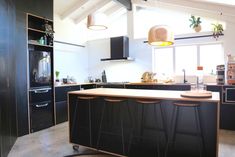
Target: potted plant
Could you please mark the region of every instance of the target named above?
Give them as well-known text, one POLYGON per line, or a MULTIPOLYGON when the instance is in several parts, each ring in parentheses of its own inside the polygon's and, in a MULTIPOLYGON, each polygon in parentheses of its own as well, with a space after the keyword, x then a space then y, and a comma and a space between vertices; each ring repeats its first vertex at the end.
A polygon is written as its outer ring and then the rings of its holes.
POLYGON ((188 20, 191 22, 190 27, 192 27, 196 32, 200 32, 201 30, 201 24, 200 26, 201 22, 201 18, 199 17, 196 18, 195 16, 191 15, 191 18, 188 20))
POLYGON ((55 72, 56 78, 55 82, 56 81, 57 82, 61 82, 59 80, 59 76, 60 72, 58 71, 55 72))
POLYGON ((223 34, 223 30, 224 32, 223 25, 222 24, 216 23, 217 24, 212 24, 213 28, 213 37, 217 40, 221 34, 222 36, 223 34))

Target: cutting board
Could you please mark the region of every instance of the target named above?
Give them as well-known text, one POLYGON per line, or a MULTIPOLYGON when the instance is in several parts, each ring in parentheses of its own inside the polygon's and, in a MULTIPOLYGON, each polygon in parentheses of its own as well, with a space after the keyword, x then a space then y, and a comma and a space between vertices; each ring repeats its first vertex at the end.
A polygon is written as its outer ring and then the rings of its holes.
POLYGON ((182 97, 197 98, 211 98, 212 96, 212 92, 208 91, 198 91, 194 90, 196 91, 186 91, 181 94, 182 97))

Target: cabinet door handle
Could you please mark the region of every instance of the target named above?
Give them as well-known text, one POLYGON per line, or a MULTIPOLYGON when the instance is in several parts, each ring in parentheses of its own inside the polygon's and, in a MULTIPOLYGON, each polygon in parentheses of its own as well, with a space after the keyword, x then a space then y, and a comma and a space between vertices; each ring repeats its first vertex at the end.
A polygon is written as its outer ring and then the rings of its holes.
POLYGON ((44 107, 49 105, 47 104, 49 103, 44 103, 46 104, 34 105, 38 108, 44 107))
POLYGON ((47 89, 45 90, 34 90, 34 93, 46 93, 50 90, 47 89))

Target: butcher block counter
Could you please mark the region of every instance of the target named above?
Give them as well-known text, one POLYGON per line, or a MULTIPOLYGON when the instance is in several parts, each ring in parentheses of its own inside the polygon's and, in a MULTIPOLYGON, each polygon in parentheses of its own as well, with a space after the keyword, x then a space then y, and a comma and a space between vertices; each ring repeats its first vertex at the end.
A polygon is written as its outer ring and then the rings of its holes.
POLYGON ((152 90, 130 89, 97 88, 88 90, 76 91, 72 91, 68 93, 69 119, 69 126, 70 142, 74 144, 84 146, 93 150, 99 151, 118 156, 143 157, 147 156, 150 157, 189 157, 218 157, 218 150, 219 104, 220 98, 218 92, 212 92, 210 97, 206 98, 200 97, 181 97, 186 91, 152 90))

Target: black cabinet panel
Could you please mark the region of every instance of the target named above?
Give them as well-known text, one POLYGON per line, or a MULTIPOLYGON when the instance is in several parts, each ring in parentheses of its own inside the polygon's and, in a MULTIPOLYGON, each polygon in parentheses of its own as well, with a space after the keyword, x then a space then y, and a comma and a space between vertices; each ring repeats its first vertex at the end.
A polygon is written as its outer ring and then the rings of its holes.
POLYGON ((67 94, 69 91, 73 91, 80 90, 80 85, 76 85, 78 86, 73 86, 57 87, 55 89, 55 100, 56 104, 55 102, 56 114, 56 124, 58 124, 64 122, 68 120, 68 115, 67 98, 67 94))
POLYGON ((15 11, 15 7, 14 0, 0 0, 0 24, 1 22, 0 31, 0 148, 0 157, 7 157, 8 154, 15 141, 17 136, 16 123, 16 113, 15 90, 15 46, 14 42, 15 36, 15 15, 16 17, 15 11))
POLYGON ((224 103, 225 98, 224 97, 225 95, 222 88, 229 87, 231 86, 212 85, 207 85, 207 90, 214 92, 219 92, 220 94, 220 129, 235 130, 235 122, 234 124, 235 118, 235 103, 233 104, 228 104, 224 103))
POLYGON ((125 85, 125 88, 130 89, 153 89, 153 85, 125 85))
POLYGON ((125 85, 126 88, 131 89, 145 89, 160 90, 184 90, 182 91, 186 90, 190 90, 190 86, 189 84, 183 85, 160 85, 162 84, 154 85, 127 85, 129 84, 125 85))
POLYGON ((27 40, 26 31, 26 13, 31 13, 39 16, 44 17, 51 19, 53 19, 53 0, 15 0, 16 12, 16 23, 15 32, 15 46, 16 47, 15 54, 15 61, 16 69, 15 73, 16 83, 16 88, 15 86, 16 92, 17 111, 18 131, 18 136, 21 136, 29 133, 28 114, 28 105, 27 96, 28 94, 27 87, 27 43, 26 38, 27 40))
POLYGON ((69 87, 56 87, 55 90, 55 100, 56 102, 65 101, 67 100, 67 92, 69 92, 71 88, 69 87))
POLYGON ((222 104, 220 108, 220 128, 222 129, 235 130, 235 104, 231 105, 232 104, 222 104))
POLYGON ((68 120, 67 101, 59 101, 61 102, 57 102, 55 103, 56 107, 56 123, 58 124, 64 122, 68 120))
POLYGON ((97 88, 124 88, 125 85, 123 84, 97 84, 97 88))
POLYGON ((47 128, 53 125, 53 116, 52 112, 53 108, 52 104, 49 100, 49 102, 38 103, 32 104, 31 103, 30 108, 31 120, 30 118, 31 126, 31 132, 39 131, 39 130, 47 128))
POLYGON ((52 100, 52 92, 50 88, 46 89, 42 89, 34 90, 30 91, 29 97, 30 101, 30 103, 35 103, 39 102, 48 101, 52 100))
POLYGON ((81 89, 89 89, 96 88, 96 84, 88 84, 84 85, 81 85, 81 89))

